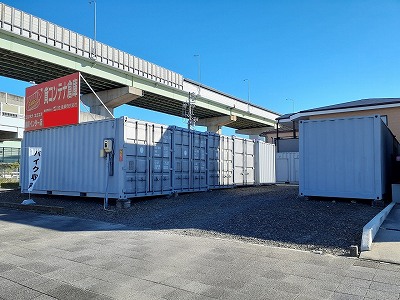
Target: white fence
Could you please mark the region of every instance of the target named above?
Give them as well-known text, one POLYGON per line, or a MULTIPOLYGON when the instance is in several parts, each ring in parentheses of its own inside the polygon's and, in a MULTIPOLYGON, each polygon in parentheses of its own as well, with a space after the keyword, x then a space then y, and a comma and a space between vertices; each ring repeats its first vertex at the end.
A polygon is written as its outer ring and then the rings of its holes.
POLYGON ((285 183, 293 183, 298 184, 299 180, 299 152, 282 152, 276 154, 276 182, 285 183))

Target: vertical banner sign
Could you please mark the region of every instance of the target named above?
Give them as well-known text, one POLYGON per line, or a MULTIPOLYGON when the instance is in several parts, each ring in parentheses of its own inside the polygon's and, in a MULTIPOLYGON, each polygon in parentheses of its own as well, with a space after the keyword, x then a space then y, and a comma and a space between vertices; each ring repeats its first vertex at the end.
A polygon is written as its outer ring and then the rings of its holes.
POLYGON ((40 147, 29 147, 28 150, 28 154, 29 162, 28 167, 29 165, 29 173, 28 171, 29 177, 29 181, 28 192, 31 192, 40 174, 41 170, 41 162, 42 148, 40 147))
POLYGON ((33 86, 27 88, 25 98, 25 131, 36 130, 51 127, 75 124, 79 124, 80 102, 80 72, 33 86))

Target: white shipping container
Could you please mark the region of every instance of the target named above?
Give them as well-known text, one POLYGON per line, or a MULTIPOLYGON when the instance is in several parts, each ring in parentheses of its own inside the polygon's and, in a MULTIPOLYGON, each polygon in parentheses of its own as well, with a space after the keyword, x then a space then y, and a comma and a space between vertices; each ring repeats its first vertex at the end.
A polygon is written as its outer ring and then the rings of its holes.
POLYGON ((388 128, 381 120, 379 115, 374 116, 301 121, 300 122, 300 181, 299 186, 300 194, 306 196, 354 198, 380 200, 389 192, 392 158, 397 155, 398 143, 388 128))
POLYGON ((50 194, 74 196, 104 197, 107 192, 109 198, 123 199, 155 195, 166 195, 175 192, 184 192, 203 191, 213 188, 231 187, 237 185, 253 185, 257 175, 257 184, 270 183, 274 182, 274 146, 267 143, 234 137, 221 136, 217 134, 190 130, 173 126, 166 126, 122 117, 118 119, 107 119, 83 123, 76 125, 57 127, 25 132, 22 147, 21 174, 21 191, 26 194, 28 186, 27 147, 42 147, 42 168, 40 176, 34 187, 33 194, 50 194), (106 158, 101 154, 105 140, 112 140, 113 148, 113 156, 106 158))
POLYGON ((271 144, 261 141, 255 141, 255 180, 256 184, 267 184, 276 182, 275 173, 275 145, 271 144))

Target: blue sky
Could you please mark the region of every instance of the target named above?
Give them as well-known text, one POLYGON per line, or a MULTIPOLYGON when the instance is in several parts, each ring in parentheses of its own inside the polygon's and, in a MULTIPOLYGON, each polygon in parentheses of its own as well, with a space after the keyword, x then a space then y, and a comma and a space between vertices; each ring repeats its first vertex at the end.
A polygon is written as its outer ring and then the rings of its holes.
MULTIPOLYGON (((197 80, 198 62, 194 54, 200 54, 202 83, 247 101, 247 83, 243 79, 250 79, 250 102, 283 114, 292 112, 293 99, 296 111, 306 109, 365 98, 382 97, 400 97, 400 0, 328 0, 313 1, 309 0, 287 1, 250 0, 246 1, 230 0, 179 0, 115 1, 97 0, 97 40, 182 74, 186 78, 197 80)), ((93 37, 93 6, 85 0, 53 1, 43 0, 2 0, 7 4, 85 35, 93 37)), ((123 115, 155 122, 185 126, 180 118, 170 117, 129 107, 118 109, 115 115, 123 115)), ((26 84, 0 77, 0 90, 23 95, 26 84)))

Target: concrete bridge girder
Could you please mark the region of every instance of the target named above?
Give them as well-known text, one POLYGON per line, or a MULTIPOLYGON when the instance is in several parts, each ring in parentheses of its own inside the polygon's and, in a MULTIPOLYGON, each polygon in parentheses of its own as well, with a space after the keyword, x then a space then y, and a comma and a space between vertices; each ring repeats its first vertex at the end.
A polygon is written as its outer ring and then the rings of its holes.
POLYGON ((233 115, 229 115, 231 116, 225 116, 206 118, 200 119, 195 123, 198 125, 207 127, 207 131, 213 132, 219 134, 221 134, 221 127, 229 124, 236 121, 237 117, 233 115))
POLYGON ((252 128, 236 130, 235 132, 236 134, 240 134, 249 135, 250 140, 251 139, 265 141, 265 137, 262 137, 259 135, 270 129, 272 128, 270 127, 260 127, 258 128, 252 128))
MULTIPOLYGON (((111 113, 113 113, 113 109, 119 106, 130 102, 138 98, 143 96, 143 90, 130 86, 125 87, 118 88, 97 92, 96 94, 101 100, 111 113)), ((84 104, 90 107, 90 111, 91 113, 107 117, 111 117, 108 112, 103 105, 93 93, 89 94, 81 95, 81 99, 84 104)))

